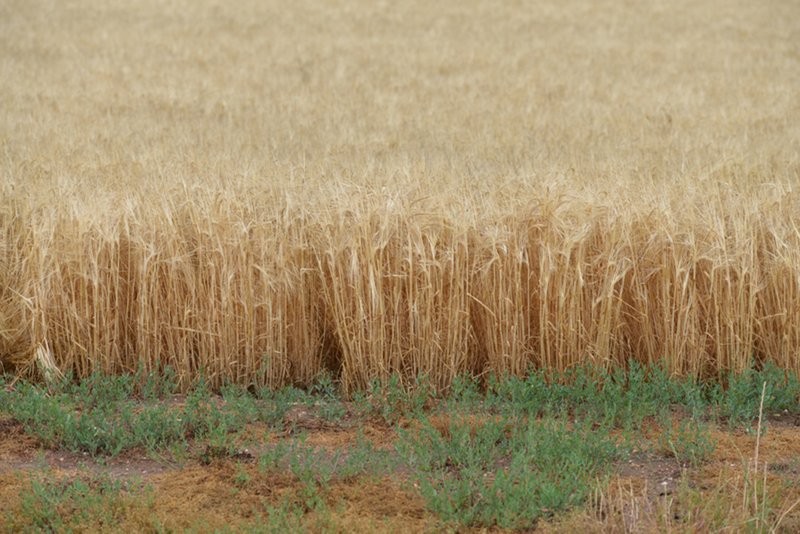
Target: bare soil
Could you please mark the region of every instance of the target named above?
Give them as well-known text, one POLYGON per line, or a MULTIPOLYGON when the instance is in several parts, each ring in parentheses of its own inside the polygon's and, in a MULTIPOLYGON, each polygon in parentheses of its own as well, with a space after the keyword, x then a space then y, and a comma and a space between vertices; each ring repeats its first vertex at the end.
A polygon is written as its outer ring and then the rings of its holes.
MULTIPOLYGON (((229 529, 253 520, 258 509, 290 500, 299 501, 302 483, 289 473, 262 473, 256 464, 257 450, 249 450, 238 456, 214 460, 206 466, 195 459, 179 464, 152 456, 143 451, 128 451, 114 458, 95 459, 83 454, 43 448, 36 440, 25 433, 22 425, 9 419, 0 419, 0 500, 8 511, 19 506, 20 493, 27 483, 25 475, 44 469, 52 476, 67 479, 101 473, 119 480, 140 481, 150 488, 153 506, 148 513, 155 514, 162 524, 179 531, 190 528, 209 532, 220 529, 229 529)), ((635 525, 641 516, 669 503, 674 499, 682 483, 702 492, 719 491, 731 479, 732 491, 738 469, 754 457, 757 437, 740 430, 716 429, 711 433, 718 446, 709 461, 697 467, 682 465, 673 458, 654 452, 635 452, 628 460, 616 463, 614 475, 596 502, 590 503, 589 507, 605 501, 604 510, 587 523, 583 513, 540 524, 542 530, 563 532, 580 527, 590 531, 627 529, 626 525, 635 525), (619 515, 617 524, 599 522, 610 510, 619 515)), ((394 531, 427 532, 438 529, 436 517, 430 512, 408 476, 400 471, 395 476, 333 479, 325 496, 335 516, 337 528, 345 528, 349 531, 390 532, 394 531)), ((246 435, 250 440, 260 436, 263 447, 291 437, 302 425, 306 445, 331 452, 345 450, 362 436, 384 450, 392 449, 396 433, 391 427, 375 422, 364 422, 358 427, 314 424, 310 419, 276 431, 255 424, 249 427, 246 435)), ((791 488, 800 500, 800 427, 796 419, 776 417, 771 419, 758 444, 759 462, 766 463, 768 483, 791 488)), ((794 512, 783 521, 781 530, 800 528, 800 517, 794 512)), ((447 429, 448 417, 432 417, 434 427, 447 429)))

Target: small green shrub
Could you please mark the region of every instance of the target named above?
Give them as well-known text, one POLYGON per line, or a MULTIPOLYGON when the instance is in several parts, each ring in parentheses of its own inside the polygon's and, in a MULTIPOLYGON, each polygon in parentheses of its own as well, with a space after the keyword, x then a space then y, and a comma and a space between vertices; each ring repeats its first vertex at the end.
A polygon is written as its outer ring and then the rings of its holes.
MULTIPOLYGON (((152 508, 152 501, 148 489, 138 484, 126 484, 105 476, 97 476, 67 480, 59 480, 49 473, 36 473, 32 476, 29 487, 21 493, 21 510, 16 514, 7 513, 5 517, 5 527, 12 531, 64 532, 81 531, 98 531, 110 528, 124 520, 132 509, 139 509, 136 518, 145 517, 149 514, 142 512, 152 508)), ((156 525, 139 525, 146 530, 154 530, 156 525)))
POLYGON ((706 461, 713 453, 716 447, 716 442, 711 436, 708 426, 694 419, 681 420, 678 427, 666 426, 659 439, 659 448, 666 453, 674 457, 681 464, 687 463, 696 466, 706 461))
POLYGON ((420 491, 430 509, 446 521, 468 526, 499 526, 503 528, 531 528, 537 519, 580 504, 585 500, 595 481, 618 454, 616 445, 605 433, 592 431, 582 427, 570 428, 553 420, 524 422, 516 419, 489 419, 479 424, 455 418, 444 433, 427 422, 418 430, 400 432, 401 438, 397 448, 405 462, 415 470, 420 491))

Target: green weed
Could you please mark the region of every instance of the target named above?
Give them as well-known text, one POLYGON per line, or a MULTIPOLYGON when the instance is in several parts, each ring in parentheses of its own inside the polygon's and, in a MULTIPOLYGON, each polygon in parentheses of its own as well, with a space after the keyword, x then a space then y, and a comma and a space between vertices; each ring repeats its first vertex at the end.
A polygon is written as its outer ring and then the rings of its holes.
POLYGON ((581 504, 590 492, 597 477, 602 475, 609 464, 618 454, 616 444, 605 434, 578 427, 570 428, 553 420, 525 422, 517 419, 489 419, 479 424, 454 418, 444 433, 427 422, 417 431, 400 431, 401 438, 397 448, 403 458, 415 471, 418 486, 430 509, 446 521, 471 526, 499 526, 503 528, 531 528, 537 519, 581 504))
POLYGON ((676 428, 667 423, 659 439, 659 448, 666 453, 674 457, 681 464, 687 463, 696 466, 706 461, 716 449, 716 442, 711 436, 707 425, 694 419, 681 421, 676 428))
MULTIPOLYGON (((148 516, 147 510, 152 509, 152 500, 148 489, 136 484, 129 485, 103 476, 70 480, 59 480, 49 473, 43 472, 34 475, 31 479, 29 487, 21 493, 21 509, 15 514, 7 513, 5 517, 5 527, 12 531, 71 532, 75 530, 88 531, 97 531, 113 528, 125 519, 134 516, 139 518, 148 516)), ((146 530, 154 530, 154 525, 139 525, 146 530)))

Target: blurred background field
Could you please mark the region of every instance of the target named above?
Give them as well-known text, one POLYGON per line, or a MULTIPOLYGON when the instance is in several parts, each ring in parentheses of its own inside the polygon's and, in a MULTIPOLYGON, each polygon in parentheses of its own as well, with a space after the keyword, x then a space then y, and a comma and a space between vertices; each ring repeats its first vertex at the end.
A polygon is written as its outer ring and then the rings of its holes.
POLYGON ((608 368, 631 360, 662 364, 672 373, 712 378, 770 362, 796 372, 800 369, 800 15, 797 4, 776 1, 518 2, 321 2, 107 1, 50 2, 8 1, 0 5, 0 356, 3 370, 87 374, 173 368, 184 388, 201 373, 215 386, 227 381, 272 386, 309 383, 326 369, 350 392, 395 374, 408 381, 424 374, 435 387, 446 388, 459 373, 525 373, 530 367, 563 370, 582 363, 608 368))

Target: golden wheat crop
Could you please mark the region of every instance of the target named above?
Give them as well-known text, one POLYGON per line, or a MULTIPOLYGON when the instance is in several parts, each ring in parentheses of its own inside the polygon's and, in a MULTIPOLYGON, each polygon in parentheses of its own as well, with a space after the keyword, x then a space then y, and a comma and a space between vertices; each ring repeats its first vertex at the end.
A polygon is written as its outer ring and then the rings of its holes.
POLYGON ((768 360, 800 372, 800 8, 794 2, 727 0, 570 1, 314 2, 179 0, 11 1, 0 8, 0 362, 32 371, 38 358, 79 375, 173 366, 184 384, 202 371, 212 382, 307 383, 323 368, 337 372, 348 390, 397 372, 407 380, 423 373, 442 388, 458 373, 522 373, 531 366, 562 369, 584 362, 612 366, 625 361, 662 362, 673 372, 709 376, 768 360))

